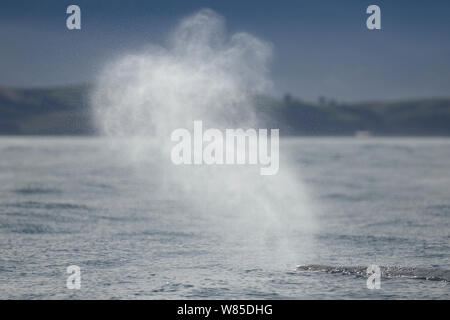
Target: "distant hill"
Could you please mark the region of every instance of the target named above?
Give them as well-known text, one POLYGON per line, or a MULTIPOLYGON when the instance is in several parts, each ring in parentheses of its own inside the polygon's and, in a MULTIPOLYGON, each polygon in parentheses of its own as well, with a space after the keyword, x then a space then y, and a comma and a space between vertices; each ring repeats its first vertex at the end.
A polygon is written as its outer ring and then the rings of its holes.
MULTIPOLYGON (((257 97, 260 118, 264 119, 263 125, 268 128, 280 128, 281 135, 353 135, 357 132, 376 135, 421 136, 450 136, 450 99, 427 99, 404 101, 382 102, 342 103, 322 100, 317 103, 305 102, 287 95, 281 99, 266 97, 257 97)), ((36 89, 22 89, 0 88, 0 135, 93 135, 96 131, 91 120, 88 102, 88 95, 90 87, 86 85, 36 89)))
POLYGON ((85 85, 76 86, 36 89, 22 89, 0 88, 0 134, 7 135, 69 135, 92 134, 94 130, 90 119, 90 115, 87 101, 87 97, 89 86, 85 85))
POLYGON ((267 119, 266 125, 270 127, 277 127, 282 128, 285 135, 353 135, 357 132, 365 132, 375 135, 402 136, 450 136, 450 99, 426 99, 402 101, 384 102, 338 103, 334 102, 310 103, 300 101, 287 95, 281 100, 271 99, 273 100, 262 99, 260 105, 267 119))

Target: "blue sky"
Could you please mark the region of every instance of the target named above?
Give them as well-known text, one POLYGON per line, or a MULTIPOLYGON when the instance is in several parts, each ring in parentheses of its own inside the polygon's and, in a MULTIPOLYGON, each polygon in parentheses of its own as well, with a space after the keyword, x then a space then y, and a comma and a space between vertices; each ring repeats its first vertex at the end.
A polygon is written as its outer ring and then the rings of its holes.
POLYGON ((202 8, 210 8, 225 17, 230 32, 247 31, 274 44, 274 59, 272 65, 272 77, 278 94, 290 93, 306 100, 315 100, 321 95, 343 101, 450 96, 450 1, 358 1, 354 0, 340 1, 331 0, 323 1, 266 1, 262 0, 180 1, 159 0, 145 1, 103 1, 55 0, 41 1, 3 0, 0 5, 0 86, 11 86, 20 87, 61 85, 91 81, 108 59, 124 53, 135 50, 149 43, 161 43, 179 19, 202 8), (71 4, 80 5, 82 12, 82 31, 70 31, 66 29, 66 7, 71 4), (365 11, 370 3, 381 6, 382 30, 370 31, 365 26, 367 15, 365 11))

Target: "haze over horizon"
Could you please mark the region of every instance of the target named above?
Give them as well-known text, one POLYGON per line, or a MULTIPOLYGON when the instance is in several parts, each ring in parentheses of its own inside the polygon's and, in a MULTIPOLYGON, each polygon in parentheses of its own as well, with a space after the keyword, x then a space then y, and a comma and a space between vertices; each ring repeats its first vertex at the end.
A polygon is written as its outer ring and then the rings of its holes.
POLYGON ((364 11, 373 1, 349 1, 338 4, 332 1, 323 1, 319 4, 312 1, 284 1, 277 3, 266 1, 195 1, 173 5, 173 1, 79 1, 73 2, 49 0, 44 3, 31 3, 22 0, 12 1, 4 1, 0 15, 0 39, 2 46, 0 53, 0 86, 27 87, 41 87, 93 82, 98 73, 108 61, 125 53, 133 52, 150 43, 164 43, 163 39, 169 34, 177 20, 201 8, 210 7, 226 19, 227 27, 231 32, 245 30, 273 44, 274 57, 271 65, 276 94, 290 93, 303 99, 313 101, 322 96, 344 101, 414 99, 425 97, 448 97, 450 85, 450 51, 448 14, 450 3, 443 1, 436 1, 431 4, 424 1, 411 2, 407 1, 376 1, 381 8, 382 30, 368 30, 364 24, 368 15, 364 11), (70 31, 65 26, 66 15, 65 11, 69 4, 77 4, 82 8, 82 30, 70 31))

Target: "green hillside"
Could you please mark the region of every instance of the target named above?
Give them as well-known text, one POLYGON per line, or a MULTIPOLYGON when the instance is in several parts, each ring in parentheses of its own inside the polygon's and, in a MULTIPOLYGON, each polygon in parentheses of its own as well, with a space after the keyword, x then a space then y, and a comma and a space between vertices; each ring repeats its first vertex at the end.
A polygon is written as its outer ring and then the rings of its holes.
POLYGON ((33 89, 22 89, 0 88, 0 134, 17 135, 63 135, 86 134, 92 134, 93 130, 87 100, 87 95, 89 87, 85 85, 53 88, 33 89))
MULTIPOLYGON (((281 99, 265 97, 258 97, 257 102, 259 117, 264 120, 261 126, 272 128, 280 128, 281 135, 353 135, 360 130, 376 135, 450 136, 450 99, 426 99, 405 101, 348 103, 338 103, 321 99, 316 103, 305 102, 287 95, 281 99)), ((95 129, 92 123, 88 103, 89 85, 84 85, 53 88, 25 89, 0 88, 0 134, 5 135, 91 135, 95 133, 95 129)))

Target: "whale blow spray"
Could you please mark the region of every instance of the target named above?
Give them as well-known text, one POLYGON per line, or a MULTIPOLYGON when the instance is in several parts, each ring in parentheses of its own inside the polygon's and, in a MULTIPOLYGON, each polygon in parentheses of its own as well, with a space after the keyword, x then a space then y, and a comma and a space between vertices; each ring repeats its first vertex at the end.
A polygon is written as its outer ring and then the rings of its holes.
POLYGON ((111 139, 116 146, 120 146, 122 158, 137 163, 143 175, 157 185, 161 197, 169 196, 185 204, 183 215, 188 217, 202 229, 220 234, 222 241, 230 241, 249 254, 256 254, 270 263, 280 263, 298 264, 299 248, 304 246, 310 241, 297 235, 309 233, 313 226, 312 209, 294 166, 290 162, 288 154, 280 152, 279 169, 277 175, 261 176, 256 167, 247 165, 229 166, 177 166, 171 162, 171 153, 174 143, 170 138, 173 131, 179 128, 190 128, 195 120, 201 120, 205 129, 257 128, 260 123, 254 97, 271 92, 272 86, 269 75, 269 66, 272 56, 272 45, 248 33, 241 32, 230 35, 226 31, 224 19, 211 10, 204 9, 182 20, 169 37, 165 46, 149 45, 137 52, 124 55, 106 65, 98 80, 92 95, 92 104, 94 117, 100 131, 111 139))

